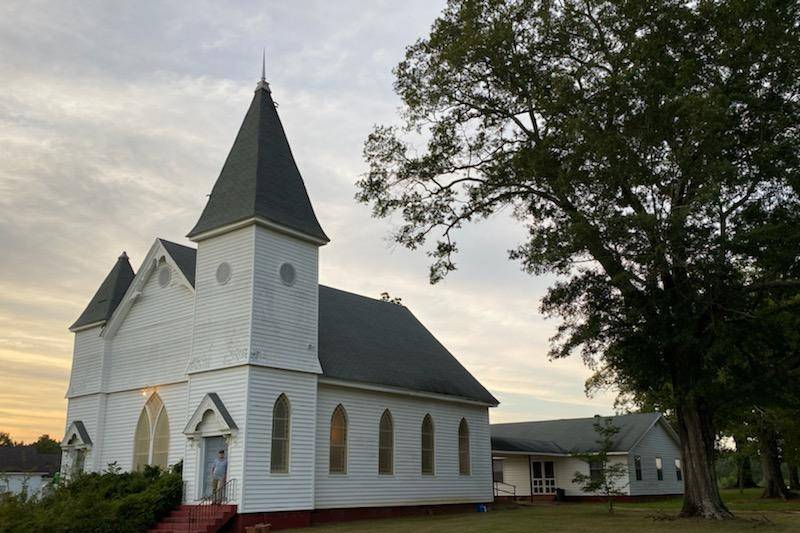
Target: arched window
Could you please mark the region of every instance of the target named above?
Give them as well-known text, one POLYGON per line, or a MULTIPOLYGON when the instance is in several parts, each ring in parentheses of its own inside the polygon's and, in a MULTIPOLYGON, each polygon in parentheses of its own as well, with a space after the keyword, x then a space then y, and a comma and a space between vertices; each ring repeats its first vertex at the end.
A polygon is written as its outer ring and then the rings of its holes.
POLYGON ((160 414, 157 419, 154 430, 152 456, 152 464, 161 467, 163 470, 167 468, 169 444, 169 423, 166 409, 162 409, 160 414))
POLYGON ((346 473, 347 464, 347 419, 345 409, 340 403, 334 410, 331 417, 330 440, 329 473, 342 474, 346 473))
POLYGON ((427 475, 434 475, 434 431, 433 422, 430 414, 426 414, 422 421, 421 432, 421 473, 427 475))
POLYGON ((144 465, 148 464, 150 445, 150 423, 147 411, 144 407, 140 414, 138 422, 136 427, 134 439, 134 447, 133 470, 137 471, 142 469, 144 465))
POLYGON ((288 398, 282 393, 275 402, 273 410, 271 450, 271 460, 270 469, 272 473, 288 473, 289 457, 290 415, 290 408, 288 398))
POLYGON ((470 475, 470 454, 469 431, 467 421, 462 417, 458 430, 459 460, 459 473, 463 475, 470 475))
POLYGON ((169 422, 166 409, 159 395, 154 393, 147 401, 140 414, 135 431, 134 440, 133 470, 140 470, 146 465, 154 465, 166 470, 168 463, 169 437, 169 422))
POLYGON ((379 474, 390 475, 393 473, 393 448, 394 444, 393 427, 393 422, 392 417, 388 409, 383 412, 380 420, 379 429, 379 474))

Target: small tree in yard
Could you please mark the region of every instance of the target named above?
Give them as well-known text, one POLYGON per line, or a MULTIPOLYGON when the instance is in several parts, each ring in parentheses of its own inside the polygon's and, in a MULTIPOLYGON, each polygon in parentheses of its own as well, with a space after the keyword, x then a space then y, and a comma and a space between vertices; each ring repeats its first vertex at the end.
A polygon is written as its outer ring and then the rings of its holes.
POLYGON ((609 513, 614 513, 614 498, 624 494, 624 490, 630 482, 621 482, 627 477, 628 471, 625 463, 609 462, 609 454, 614 448, 615 437, 621 428, 614 426, 612 418, 606 418, 603 424, 598 420, 594 422, 593 427, 600 437, 597 441, 600 450, 596 453, 574 455, 589 464, 590 473, 588 474, 576 471, 573 482, 581 485, 581 489, 585 492, 604 496, 607 500, 609 513))

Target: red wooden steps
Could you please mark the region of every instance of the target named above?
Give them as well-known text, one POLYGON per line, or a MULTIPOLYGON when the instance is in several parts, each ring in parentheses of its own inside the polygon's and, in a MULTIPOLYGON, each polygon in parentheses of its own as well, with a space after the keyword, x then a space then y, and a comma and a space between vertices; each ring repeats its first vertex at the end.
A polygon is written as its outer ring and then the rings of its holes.
POLYGON ((198 523, 190 524, 190 509, 195 506, 186 505, 182 505, 175 509, 166 517, 149 530, 150 533, 217 533, 236 513, 237 505, 225 505, 215 506, 216 508, 208 518, 198 523))

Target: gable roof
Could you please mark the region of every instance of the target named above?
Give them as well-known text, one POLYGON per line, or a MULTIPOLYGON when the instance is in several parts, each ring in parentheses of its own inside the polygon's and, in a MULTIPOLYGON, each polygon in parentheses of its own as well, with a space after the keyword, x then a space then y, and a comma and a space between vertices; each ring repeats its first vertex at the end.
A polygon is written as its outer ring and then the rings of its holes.
POLYGON ((258 87, 235 140, 203 211, 197 223, 187 236, 191 238, 211 230, 253 218, 261 218, 278 225, 301 233, 323 242, 329 241, 317 220, 302 178, 295 162, 268 85, 263 81, 258 87))
POLYGON ((158 239, 175 262, 191 285, 194 286, 195 282, 196 254, 196 249, 159 238, 158 239))
POLYGON ((120 302, 134 278, 134 273, 126 253, 122 252, 114 266, 104 280, 95 294, 74 324, 68 329, 73 330, 88 325, 108 320, 120 302))
POLYGON ((59 470, 61 459, 61 453, 53 453, 47 454, 39 452, 35 445, 25 445, 23 446, 4 446, 0 447, 0 472, 41 473, 53 474, 59 470))
MULTIPOLYGON (((499 403, 419 321, 406 307, 319 285, 318 357, 325 377, 350 381, 447 395, 494 405, 499 403)), ((191 283, 195 281, 196 249, 159 239, 191 283)))
MULTIPOLYGON (((492 450, 498 451, 540 453, 544 454, 555 453, 559 448, 564 454, 577 453, 590 453, 599 451, 597 440, 601 439, 593 427, 597 417, 496 424, 491 425, 492 450)), ((611 452, 622 453, 630 451, 639 441, 663 416, 659 413, 634 413, 610 417, 614 425, 620 429, 616 436, 611 452)), ((601 421, 607 417, 600 417, 601 421)))
POLYGON ((495 405, 497 401, 416 318, 405 306, 366 297, 324 286, 319 286, 319 358, 324 376, 344 380, 392 386, 413 390, 456 396, 495 405))

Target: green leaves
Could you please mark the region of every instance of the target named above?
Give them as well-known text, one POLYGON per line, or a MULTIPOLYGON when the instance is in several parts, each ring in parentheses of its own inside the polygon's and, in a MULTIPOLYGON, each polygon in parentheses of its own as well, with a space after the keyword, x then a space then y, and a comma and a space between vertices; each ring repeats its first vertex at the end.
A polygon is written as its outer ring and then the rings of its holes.
POLYGON ((402 223, 393 237, 407 248, 424 248, 432 259, 430 279, 435 283, 454 270, 459 227, 510 207, 530 236, 509 254, 532 274, 557 273, 569 279, 551 288, 541 309, 563 320, 550 355, 558 358, 577 352, 607 375, 596 383, 615 381, 638 398, 651 393, 668 406, 671 393, 708 395, 711 409, 742 400, 736 381, 745 367, 755 372, 760 354, 796 349, 794 336, 756 310, 768 299, 784 302, 788 314, 799 291, 787 284, 771 284, 769 290, 752 292, 750 284, 800 279, 800 200, 798 196, 800 140, 800 19, 797 5, 776 1, 752 2, 604 1, 463 0, 449 2, 428 36, 409 47, 404 61, 396 68, 396 88, 404 103, 405 128, 377 127, 364 144, 368 173, 358 183, 358 200, 372 206, 375 216, 399 215, 402 223), (742 335, 738 332, 761 329, 766 335, 742 335))

